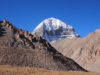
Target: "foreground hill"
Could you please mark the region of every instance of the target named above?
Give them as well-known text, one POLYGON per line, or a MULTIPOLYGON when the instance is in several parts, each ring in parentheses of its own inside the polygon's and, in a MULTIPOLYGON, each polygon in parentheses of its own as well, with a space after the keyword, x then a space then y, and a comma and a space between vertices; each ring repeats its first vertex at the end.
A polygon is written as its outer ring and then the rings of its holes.
POLYGON ((64 39, 61 39, 54 42, 52 42, 52 46, 53 46, 60 52, 64 55, 73 59, 81 65, 81 66, 90 71, 96 72, 100 72, 100 29, 97 29, 95 32, 91 33, 86 37, 85 38, 81 38, 67 39, 68 38, 64 39))
POLYGON ((15 27, 9 22, 5 20, 4 21, 0 21, 0 65, 4 65, 21 66, 26 66, 42 68, 54 70, 63 70, 67 71, 71 70, 76 71, 86 71, 75 62, 72 59, 65 57, 55 49, 46 41, 42 39, 42 38, 35 35, 32 35, 30 34, 26 31, 24 31, 15 27))
POLYGON ((55 71, 43 69, 37 68, 21 67, 17 67, 7 66, 0 66, 0 75, 100 75, 100 74, 89 72, 85 72, 73 71, 75 72, 71 71, 67 72, 61 71, 55 71))

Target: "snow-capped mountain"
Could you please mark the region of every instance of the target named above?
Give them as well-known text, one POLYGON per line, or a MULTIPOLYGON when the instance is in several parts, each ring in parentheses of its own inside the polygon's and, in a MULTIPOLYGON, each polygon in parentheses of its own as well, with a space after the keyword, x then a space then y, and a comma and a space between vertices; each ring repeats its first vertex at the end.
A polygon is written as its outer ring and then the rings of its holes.
POLYGON ((40 36, 49 42, 57 40, 61 38, 72 38, 79 37, 79 36, 75 31, 72 26, 66 24, 60 20, 52 17, 47 19, 46 19, 40 23, 32 33, 32 34, 36 34, 36 35, 40 36))

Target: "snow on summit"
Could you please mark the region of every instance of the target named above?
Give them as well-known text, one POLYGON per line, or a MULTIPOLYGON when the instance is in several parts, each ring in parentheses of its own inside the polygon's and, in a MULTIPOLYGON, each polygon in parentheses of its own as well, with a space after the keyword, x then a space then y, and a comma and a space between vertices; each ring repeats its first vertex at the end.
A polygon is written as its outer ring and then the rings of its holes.
POLYGON ((46 19, 41 22, 32 33, 33 34, 37 34, 35 35, 41 36, 41 37, 49 42, 57 40, 61 38, 72 38, 79 37, 79 36, 75 31, 72 26, 68 25, 60 20, 52 17, 47 19, 46 19))
POLYGON ((58 19, 52 17, 47 19, 46 19, 38 25, 36 29, 37 29, 43 25, 46 26, 46 29, 50 29, 49 30, 53 28, 55 30, 59 28, 59 27, 63 27, 66 28, 66 24, 63 22, 62 22, 58 19))

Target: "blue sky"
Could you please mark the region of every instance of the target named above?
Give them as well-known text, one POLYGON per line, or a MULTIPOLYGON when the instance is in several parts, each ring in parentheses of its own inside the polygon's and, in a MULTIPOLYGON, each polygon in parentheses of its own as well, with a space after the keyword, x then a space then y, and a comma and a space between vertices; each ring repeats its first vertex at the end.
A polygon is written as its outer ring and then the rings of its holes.
POLYGON ((78 34, 83 37, 87 36, 90 32, 94 32, 95 30, 100 28, 100 0, 0 0, 0 20, 2 20, 6 18, 9 21, 14 25, 17 27, 22 28, 20 29, 26 30, 30 32, 32 32, 35 27, 42 21, 47 18, 52 17, 58 18, 59 19, 70 25, 72 25, 78 34))

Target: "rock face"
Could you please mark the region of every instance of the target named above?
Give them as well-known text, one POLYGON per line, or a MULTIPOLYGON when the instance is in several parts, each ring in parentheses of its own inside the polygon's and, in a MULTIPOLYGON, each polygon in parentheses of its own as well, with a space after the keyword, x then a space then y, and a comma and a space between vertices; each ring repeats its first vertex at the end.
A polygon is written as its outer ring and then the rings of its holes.
POLYGON ((57 40, 63 38, 75 38, 80 36, 77 34, 72 26, 66 24, 58 19, 54 18, 49 18, 47 19, 46 19, 38 25, 34 31, 33 30, 32 34, 37 34, 35 35, 41 36, 41 37, 49 42, 57 40))
POLYGON ((54 42, 52 42, 52 46, 54 47, 60 52, 64 55, 73 59, 83 67, 88 70, 91 71, 96 72, 100 72, 100 29, 97 29, 95 32, 91 33, 86 37, 85 38, 81 38, 67 39, 68 38, 64 39, 58 40, 54 42), (63 46, 62 44, 63 42, 63 46))
POLYGON ((0 21, 0 65, 4 65, 21 66, 26 66, 42 68, 54 70, 63 70, 70 71, 68 70, 79 71, 86 71, 75 62, 72 59, 65 57, 55 49, 46 41, 36 35, 32 35, 30 34, 26 31, 24 31, 15 27, 9 22, 5 20, 4 21, 0 21))

